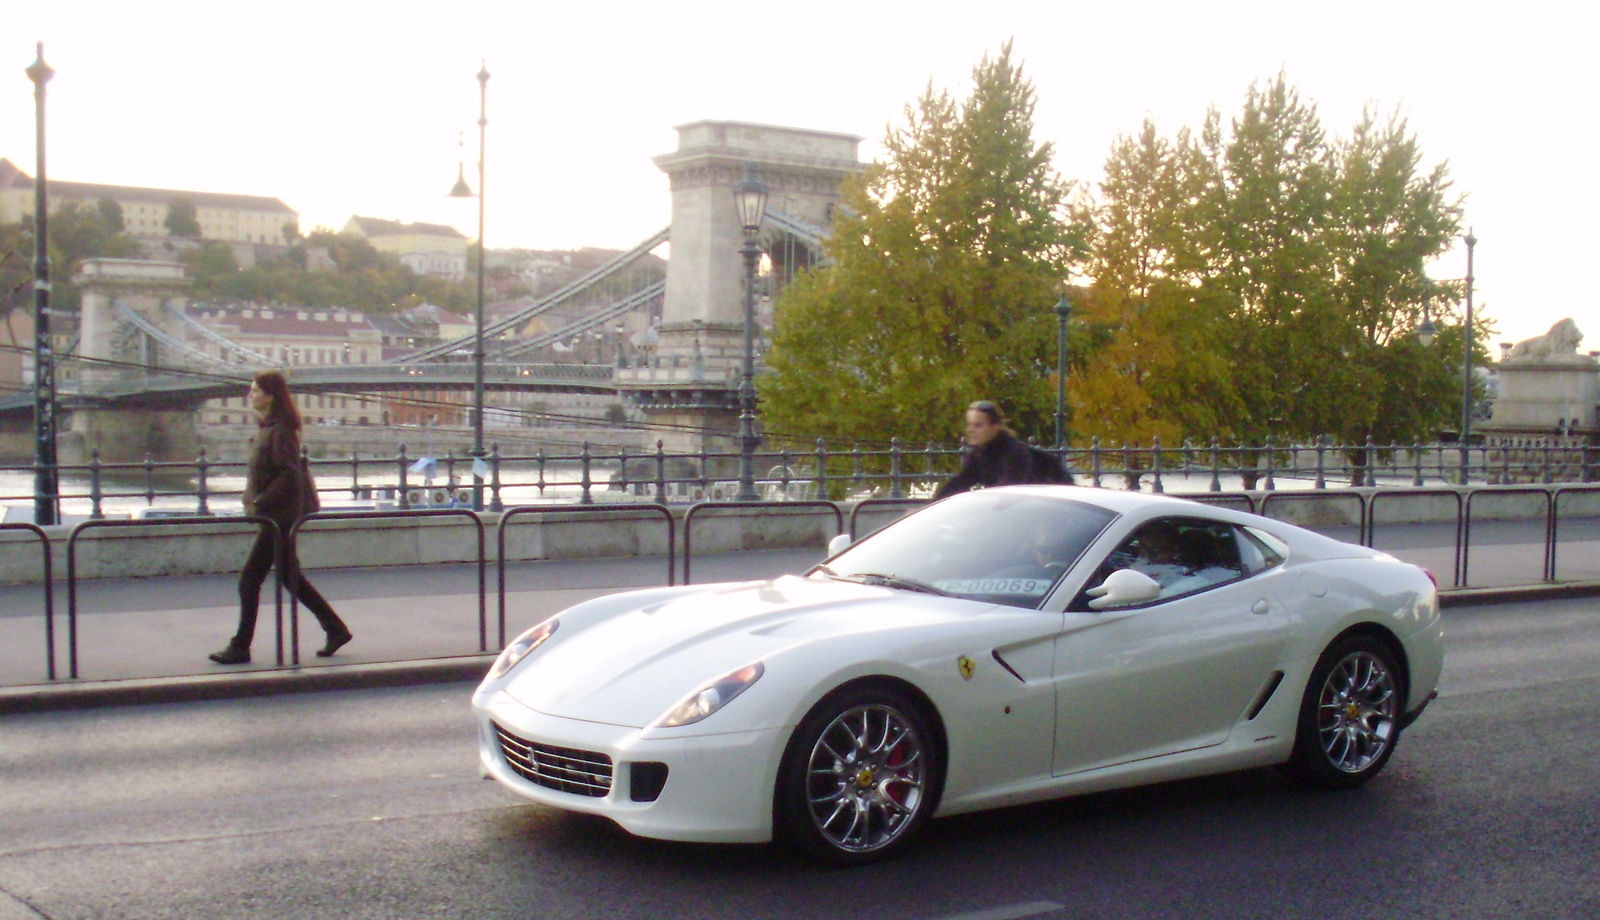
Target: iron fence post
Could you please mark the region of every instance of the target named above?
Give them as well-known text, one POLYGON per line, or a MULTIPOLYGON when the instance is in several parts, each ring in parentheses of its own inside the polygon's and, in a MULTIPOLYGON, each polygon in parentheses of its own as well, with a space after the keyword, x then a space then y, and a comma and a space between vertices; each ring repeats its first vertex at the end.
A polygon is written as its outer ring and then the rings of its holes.
POLYGON ((665 476, 665 464, 664 441, 659 439, 656 446, 656 454, 655 503, 665 506, 667 503, 665 476))
POLYGON ((592 504, 594 500, 591 491, 592 482, 591 475, 591 457, 590 442, 586 440, 582 442, 580 454, 581 472, 581 489, 580 504, 592 504))
POLYGON ((1153 492, 1159 494, 1164 493, 1164 486, 1162 480, 1162 467, 1161 448, 1159 436, 1153 436, 1152 443, 1153 492))
POLYGON ((1266 476, 1264 487, 1266 491, 1271 491, 1275 490, 1275 480, 1274 476, 1275 464, 1274 450, 1272 441, 1272 437, 1269 433, 1265 439, 1266 471, 1266 476))
POLYGON ((100 520, 104 518, 102 505, 101 466, 98 447, 91 450, 90 470, 91 508, 90 520, 100 520))
POLYGON ((816 452, 817 462, 816 475, 819 498, 827 499, 827 456, 824 438, 818 438, 816 442, 816 452))
POLYGON ((896 499, 905 497, 901 487, 900 477, 901 467, 901 446, 899 437, 891 438, 890 497, 896 499))
MULTIPOLYGON (((197 462, 197 515, 210 515, 207 481, 208 464, 206 448, 202 445, 199 449, 199 454, 197 462)), ((301 447, 303 453, 305 448, 301 447)))
POLYGON ((492 442, 489 458, 491 471, 491 493, 490 510, 497 513, 504 510, 501 492, 502 487, 500 473, 501 459, 498 447, 498 442, 492 442))
POLYGON ((398 450, 397 458, 398 474, 397 478, 398 486, 398 505, 401 510, 409 510, 410 506, 408 480, 408 467, 405 443, 400 443, 398 450))

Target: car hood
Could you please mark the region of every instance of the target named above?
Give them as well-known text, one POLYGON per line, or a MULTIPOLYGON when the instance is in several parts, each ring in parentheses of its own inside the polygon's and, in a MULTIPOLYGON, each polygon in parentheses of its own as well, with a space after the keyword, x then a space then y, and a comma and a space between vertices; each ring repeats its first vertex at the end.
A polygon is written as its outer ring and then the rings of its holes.
MULTIPOLYGON (((519 702, 546 715, 641 728, 708 683, 757 660, 770 664, 763 681, 788 680, 772 673, 772 658, 799 646, 844 640, 862 657, 871 657, 895 643, 892 633, 926 634, 919 627, 973 619, 994 608, 970 601, 819 578, 788 576, 771 581, 726 585, 627 610, 563 638, 559 629, 549 644, 513 671, 503 692, 519 702), (880 641, 863 641, 864 636, 881 633, 880 641)), ((1020 617, 1040 621, 1038 612, 1001 608, 1020 617)))

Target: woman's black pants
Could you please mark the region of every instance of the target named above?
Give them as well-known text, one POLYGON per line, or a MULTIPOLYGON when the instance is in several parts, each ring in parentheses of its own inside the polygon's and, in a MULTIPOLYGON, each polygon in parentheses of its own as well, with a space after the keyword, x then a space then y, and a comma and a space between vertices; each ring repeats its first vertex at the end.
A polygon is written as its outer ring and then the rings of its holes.
POLYGON ((302 573, 294 551, 280 533, 263 526, 240 574, 238 586, 241 603, 240 623, 232 644, 248 650, 253 639, 258 612, 261 589, 273 564, 275 537, 283 551, 280 573, 286 587, 292 586, 295 596, 315 616, 322 628, 330 637, 348 632, 347 628, 320 593, 302 573))

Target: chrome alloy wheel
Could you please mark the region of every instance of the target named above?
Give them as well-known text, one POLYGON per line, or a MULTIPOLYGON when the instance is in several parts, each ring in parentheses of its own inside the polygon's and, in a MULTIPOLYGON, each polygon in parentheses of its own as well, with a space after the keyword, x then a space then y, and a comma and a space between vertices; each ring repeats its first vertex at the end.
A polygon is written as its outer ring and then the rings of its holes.
POLYGON ((884 704, 854 706, 837 716, 818 737, 808 760, 806 785, 808 806, 814 826, 829 843, 845 852, 866 853, 890 845, 908 828, 926 800, 927 742, 904 714, 884 704))
POLYGON ((1362 772, 1383 756, 1392 743, 1396 729, 1397 697, 1394 677, 1383 660, 1366 651, 1355 651, 1344 658, 1331 670, 1320 692, 1317 717, 1320 744, 1329 764, 1342 772, 1354 774, 1362 772))

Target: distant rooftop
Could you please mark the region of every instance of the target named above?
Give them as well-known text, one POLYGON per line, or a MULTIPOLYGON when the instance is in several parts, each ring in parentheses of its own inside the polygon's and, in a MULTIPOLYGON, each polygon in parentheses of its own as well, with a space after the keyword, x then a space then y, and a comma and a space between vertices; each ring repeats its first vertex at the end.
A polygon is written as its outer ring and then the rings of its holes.
MULTIPOLYGON (((50 179, 49 186, 52 194, 65 198, 92 199, 108 198, 120 201, 144 201, 169 205, 176 199, 186 199, 198 207, 271 212, 299 215, 279 199, 270 197, 165 189, 133 187, 50 179)), ((12 188, 29 189, 34 187, 34 179, 6 158, 0 158, 0 189, 12 188)))

